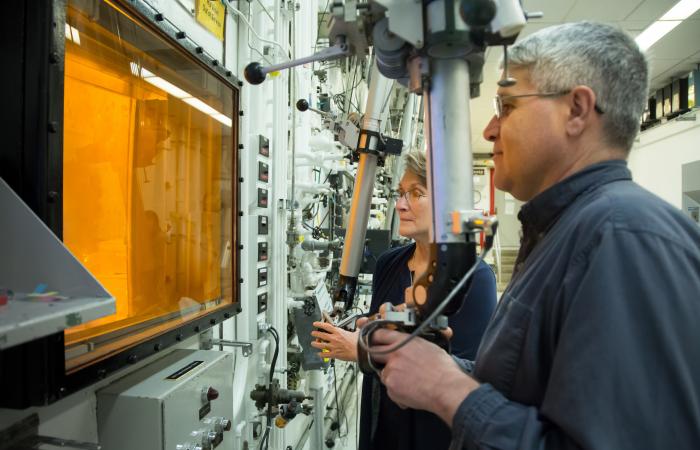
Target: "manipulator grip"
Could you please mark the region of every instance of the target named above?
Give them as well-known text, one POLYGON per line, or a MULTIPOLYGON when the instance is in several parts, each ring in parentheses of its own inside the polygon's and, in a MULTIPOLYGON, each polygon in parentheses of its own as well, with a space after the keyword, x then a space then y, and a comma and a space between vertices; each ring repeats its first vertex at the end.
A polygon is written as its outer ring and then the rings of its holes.
POLYGON ((344 275, 341 274, 333 294, 334 315, 340 312, 345 312, 350 310, 354 306, 354 302, 358 278, 344 275))

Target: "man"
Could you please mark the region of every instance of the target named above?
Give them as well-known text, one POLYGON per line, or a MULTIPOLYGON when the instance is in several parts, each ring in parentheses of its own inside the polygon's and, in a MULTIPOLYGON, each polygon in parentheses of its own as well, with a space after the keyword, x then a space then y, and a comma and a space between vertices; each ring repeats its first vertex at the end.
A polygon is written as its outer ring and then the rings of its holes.
MULTIPOLYGON (((484 137, 493 143, 496 186, 527 202, 518 216, 523 226, 523 239, 513 277, 486 332, 474 362, 458 362, 426 340, 416 339, 396 352, 375 359, 386 363, 381 376, 391 398, 403 406, 435 412, 452 428, 452 448, 525 449, 696 449, 700 444, 700 229, 679 211, 632 182, 625 160, 633 143, 648 92, 647 62, 632 39, 614 27, 592 23, 577 23, 548 28, 526 38, 508 51, 516 85, 497 89, 496 113, 484 131, 484 137)), ((382 329, 373 335, 378 351, 405 338, 404 334, 382 329)))

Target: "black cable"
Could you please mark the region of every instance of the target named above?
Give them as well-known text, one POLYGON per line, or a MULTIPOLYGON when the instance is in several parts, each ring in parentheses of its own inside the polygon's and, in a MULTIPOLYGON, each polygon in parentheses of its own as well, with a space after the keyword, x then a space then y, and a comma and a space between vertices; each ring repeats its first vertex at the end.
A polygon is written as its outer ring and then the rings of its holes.
MULTIPOLYGON (((266 330, 273 336, 275 343, 275 348, 270 368, 269 377, 268 393, 272 392, 272 384, 275 367, 279 352, 279 335, 276 329, 272 326, 266 330)), ((260 447, 265 443, 265 450, 267 450, 269 446, 269 435, 271 427, 272 417, 272 402, 268 400, 267 419, 266 431, 260 443, 260 447)))
POLYGON ((279 335, 277 331, 274 327, 270 326, 267 330, 273 337, 275 341, 275 349, 273 354, 273 358, 271 364, 269 376, 269 382, 272 383, 273 376, 275 367, 279 352, 279 335))

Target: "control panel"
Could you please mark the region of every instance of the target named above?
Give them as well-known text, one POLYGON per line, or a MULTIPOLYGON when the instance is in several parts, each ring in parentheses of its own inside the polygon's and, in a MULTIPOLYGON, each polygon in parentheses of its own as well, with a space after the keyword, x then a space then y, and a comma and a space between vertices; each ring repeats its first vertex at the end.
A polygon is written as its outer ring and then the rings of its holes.
POLYGON ((268 182, 269 180, 269 165, 263 162, 258 162, 258 180, 262 182, 268 182))
POLYGON ((257 254, 258 254, 257 260, 260 262, 269 260, 268 259, 268 251, 267 242, 258 242, 258 250, 257 254))
POLYGON ((233 361, 231 353, 199 350, 176 350, 161 359, 121 379, 97 392, 97 411, 99 440, 104 450, 144 449, 155 450, 196 450, 233 450, 233 436, 229 434, 233 412, 233 361))
POLYGON ((258 217, 258 234, 261 235, 267 235, 268 233, 268 216, 262 215, 258 217))
POLYGON ((267 267, 260 267, 262 268, 258 268, 258 287, 262 287, 267 286, 268 276, 268 271, 267 267))
POLYGON ((268 190, 264 188, 257 188, 257 206, 260 208, 267 208, 268 206, 268 190))
POLYGON ((266 311, 267 309, 268 294, 266 293, 260 293, 262 294, 258 294, 258 313, 260 313, 266 311))
POLYGON ((267 310, 269 292, 268 267, 268 262, 270 257, 268 249, 269 224, 269 220, 272 209, 270 187, 271 174, 270 161, 270 142, 268 138, 262 135, 258 135, 258 149, 256 159, 257 174, 256 179, 258 216, 257 219, 257 249, 256 256, 254 260, 257 274, 256 292, 258 300, 258 314, 267 310))

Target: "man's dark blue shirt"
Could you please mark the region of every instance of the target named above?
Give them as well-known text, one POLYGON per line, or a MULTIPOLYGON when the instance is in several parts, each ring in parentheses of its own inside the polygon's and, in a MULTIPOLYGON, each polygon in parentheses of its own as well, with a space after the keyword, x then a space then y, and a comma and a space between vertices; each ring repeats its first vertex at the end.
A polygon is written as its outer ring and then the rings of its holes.
POLYGON ((523 226, 523 239, 515 273, 482 340, 475 362, 464 366, 482 385, 465 398, 453 419, 453 448, 484 449, 695 449, 700 448, 700 228, 678 210, 634 183, 624 161, 607 161, 589 167, 546 190, 524 205, 519 216, 523 226))

